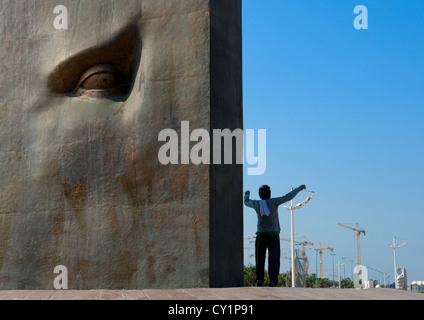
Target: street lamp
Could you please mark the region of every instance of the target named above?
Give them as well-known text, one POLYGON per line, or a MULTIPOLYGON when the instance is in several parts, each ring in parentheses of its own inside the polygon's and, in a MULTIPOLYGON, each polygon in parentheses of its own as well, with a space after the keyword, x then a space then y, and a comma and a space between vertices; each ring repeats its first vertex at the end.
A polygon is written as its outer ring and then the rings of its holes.
MULTIPOLYGON (((389 278, 388 280, 390 280, 389 276, 390 278, 390 275, 388 274, 384 274, 384 285, 386 288, 386 279, 389 278)), ((389 282, 390 284, 390 281, 389 282)))
MULTIPOLYGON (((294 210, 299 209, 303 206, 307 204, 313 197, 315 193, 315 192, 311 191, 308 196, 303 202, 298 204, 295 206, 293 206, 293 200, 291 200, 291 205, 289 206, 282 206, 291 211, 291 257, 292 277, 292 285, 293 289, 296 285, 295 284, 296 277, 295 272, 295 258, 294 237, 294 210)), ((291 191, 295 190, 292 187, 291 191)))
POLYGON ((383 274, 384 273, 380 271, 376 271, 379 273, 379 281, 378 282, 381 288, 382 284, 383 286, 383 282, 384 280, 382 278, 383 274))
POLYGON ((339 258, 338 262, 337 267, 338 265, 339 277, 339 290, 341 287, 341 266, 343 266, 347 263, 346 262, 345 260, 342 264, 340 261, 341 261, 339 258))
POLYGON ((349 260, 349 261, 351 264, 351 277, 352 275, 351 280, 353 281, 354 280, 353 277, 353 266, 354 260, 349 260))
POLYGON ((318 251, 320 250, 316 249, 315 248, 316 254, 316 288, 318 288, 318 251))
POLYGON ((405 241, 402 245, 398 246, 396 246, 396 237, 393 237, 393 245, 389 247, 392 248, 394 251, 394 268, 395 274, 394 272, 395 280, 395 288, 398 289, 397 276, 397 268, 396 253, 396 249, 398 249, 405 245, 406 245, 407 241, 405 241))
POLYGON ((347 261, 344 260, 346 260, 346 257, 342 257, 341 260, 346 262, 344 262, 343 267, 344 268, 343 279, 347 278, 345 276, 345 265, 347 261))

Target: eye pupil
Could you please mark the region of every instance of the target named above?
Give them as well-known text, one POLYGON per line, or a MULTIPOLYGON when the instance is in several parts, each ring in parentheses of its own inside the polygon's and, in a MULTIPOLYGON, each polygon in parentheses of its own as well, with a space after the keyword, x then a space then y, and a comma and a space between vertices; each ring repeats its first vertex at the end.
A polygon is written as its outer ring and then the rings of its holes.
POLYGON ((114 67, 110 65, 99 65, 89 69, 83 74, 82 79, 83 79, 79 84, 78 90, 82 92, 90 90, 98 90, 97 94, 101 95, 102 90, 106 94, 107 91, 112 94, 114 94, 120 90, 125 90, 124 84, 126 84, 124 76, 114 67))

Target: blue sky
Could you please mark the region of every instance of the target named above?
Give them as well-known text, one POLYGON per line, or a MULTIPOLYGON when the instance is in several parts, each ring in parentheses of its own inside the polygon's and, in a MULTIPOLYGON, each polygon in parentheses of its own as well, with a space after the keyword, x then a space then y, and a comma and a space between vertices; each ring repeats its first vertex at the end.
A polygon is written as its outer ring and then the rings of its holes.
MULTIPOLYGON (((409 282, 424 279, 424 128, 424 0, 399 1, 391 0, 382 1, 348 0, 333 1, 317 0, 268 0, 263 2, 243 0, 244 129, 267 129, 267 172, 261 176, 248 176, 245 169, 244 190, 252 190, 252 198, 258 198, 257 189, 262 184, 270 184, 274 196, 284 195, 292 188, 305 183, 309 190, 317 191, 315 198, 295 214, 295 233, 312 242, 321 241, 323 246, 335 247, 336 260, 343 257, 356 260, 356 243, 353 231, 337 226, 338 222, 350 224, 357 223, 366 230, 366 236, 361 236, 362 264, 389 274, 393 282, 393 250, 389 248, 394 236, 407 240, 408 244, 397 252, 398 267, 407 268, 409 282), (356 16, 353 12, 356 5, 365 5, 368 10, 368 30, 356 30, 352 24, 356 16)), ((256 217, 253 210, 245 207, 244 214, 245 237, 253 236, 256 231, 256 217)), ((290 214, 286 209, 280 208, 280 219, 283 235, 290 232, 290 214)), ((332 259, 328 251, 324 251, 324 269, 332 269, 332 259)), ((281 260, 281 273, 289 269, 289 260, 281 260)), ((309 252, 310 267, 315 269, 315 252, 309 252)), ((245 264, 255 262, 247 257, 254 250, 245 250, 245 264)), ((302 201, 308 194, 304 191, 295 199, 295 203, 302 201)), ((333 270, 326 270, 324 274, 328 276, 333 270)), ((346 273, 351 269, 348 263, 346 273)))

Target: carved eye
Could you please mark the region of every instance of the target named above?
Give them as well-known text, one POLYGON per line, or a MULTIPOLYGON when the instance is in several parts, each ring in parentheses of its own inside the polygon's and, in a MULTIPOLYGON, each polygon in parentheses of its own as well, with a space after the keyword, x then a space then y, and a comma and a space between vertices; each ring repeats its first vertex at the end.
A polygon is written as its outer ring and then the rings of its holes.
POLYGON ((86 79, 81 85, 83 88, 88 89, 109 89, 115 87, 116 77, 114 74, 110 73, 103 72, 101 73, 95 74, 86 79))
POLYGON ((99 98, 104 97, 111 98, 126 94, 130 84, 121 73, 113 65, 97 65, 84 72, 79 81, 75 91, 76 95, 83 98, 99 98))

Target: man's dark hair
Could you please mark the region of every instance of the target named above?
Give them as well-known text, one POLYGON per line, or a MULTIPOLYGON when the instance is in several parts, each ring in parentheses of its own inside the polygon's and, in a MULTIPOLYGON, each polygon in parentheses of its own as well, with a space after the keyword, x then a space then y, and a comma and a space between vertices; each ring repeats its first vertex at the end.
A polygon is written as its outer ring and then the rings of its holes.
POLYGON ((270 198, 271 198, 271 190, 269 186, 268 185, 264 185, 259 188, 259 195, 262 200, 266 200, 270 198))

